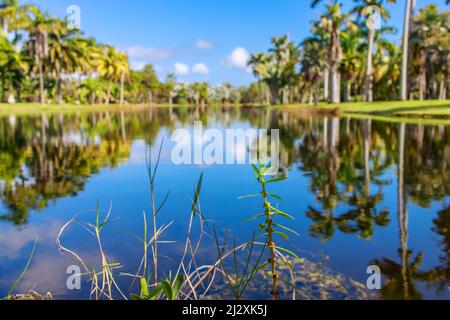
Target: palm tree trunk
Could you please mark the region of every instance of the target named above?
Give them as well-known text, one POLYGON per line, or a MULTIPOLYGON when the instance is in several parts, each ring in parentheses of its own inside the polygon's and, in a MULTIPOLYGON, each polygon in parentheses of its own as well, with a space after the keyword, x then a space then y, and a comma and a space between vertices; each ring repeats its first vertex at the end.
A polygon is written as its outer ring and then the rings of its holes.
POLYGON ((279 100, 279 93, 278 88, 272 86, 271 89, 271 104, 274 105, 278 104, 279 100))
POLYGON ((323 97, 324 101, 328 101, 329 97, 329 71, 330 70, 326 69, 324 71, 324 88, 323 97))
POLYGON ((365 101, 368 102, 372 102, 373 100, 373 54, 374 38, 375 34, 373 28, 369 28, 368 37, 368 45, 367 58, 365 78, 364 93, 365 101))
POLYGON ((62 95, 62 80, 60 74, 58 74, 57 77, 56 82, 57 80, 57 104, 62 104, 63 100, 62 95))
POLYGON ((121 73, 120 80, 120 105, 123 105, 124 103, 124 83, 125 77, 124 73, 121 73))
POLYGON ((408 62, 409 40, 411 11, 412 5, 412 0, 406 0, 405 9, 404 25, 403 40, 403 50, 402 61, 401 84, 401 100, 405 101, 407 100, 408 86, 408 62))
POLYGON ((351 96, 352 84, 351 80, 347 80, 349 81, 346 81, 344 89, 344 101, 346 102, 350 102, 352 97, 351 96))
POLYGON ((446 84, 444 79, 440 80, 439 99, 440 100, 445 100, 446 98, 446 84))
POLYGON ((426 74, 425 69, 424 67, 419 76, 419 96, 420 100, 424 100, 426 97, 426 74))
POLYGON ((41 104, 45 104, 45 94, 44 81, 43 68, 43 64, 40 58, 38 58, 39 76, 40 97, 40 102, 41 104))
POLYGON ((331 103, 340 103, 339 81, 339 73, 337 64, 336 64, 331 68, 330 77, 330 93, 331 103))
POLYGON ((14 95, 14 90, 12 81, 10 81, 8 91, 8 97, 7 102, 10 104, 15 104, 16 101, 14 95))
POLYGON ((1 84, 2 95, 1 96, 1 102, 6 102, 6 94, 5 83, 6 81, 4 75, 2 75, 1 84))
POLYGON ((111 84, 109 80, 108 82, 107 91, 107 96, 106 103, 108 106, 110 102, 111 90, 111 84))

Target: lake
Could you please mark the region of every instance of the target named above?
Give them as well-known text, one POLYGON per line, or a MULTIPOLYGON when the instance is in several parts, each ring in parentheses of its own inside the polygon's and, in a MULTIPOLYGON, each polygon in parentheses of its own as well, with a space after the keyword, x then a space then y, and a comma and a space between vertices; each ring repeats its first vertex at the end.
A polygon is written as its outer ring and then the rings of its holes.
MULTIPOLYGON (((383 289, 371 291, 368 297, 378 299, 450 299, 450 126, 421 125, 312 114, 298 111, 251 108, 146 108, 123 110, 0 117, 0 296, 6 295, 25 266, 35 241, 37 245, 31 264, 15 292, 22 292, 32 289, 44 293, 49 291, 58 299, 88 299, 90 286, 84 282, 81 290, 68 290, 66 283, 68 266, 75 263, 68 255, 58 251, 56 239, 62 226, 75 216, 86 221, 94 221, 97 204, 103 215, 111 209, 111 219, 102 235, 104 248, 112 260, 121 263, 124 273, 138 269, 143 247, 137 238, 143 234, 143 212, 151 212, 151 206, 147 160, 156 159, 162 142, 161 157, 155 181, 156 203, 161 204, 170 190, 167 200, 158 215, 160 225, 171 224, 162 236, 160 273, 167 273, 181 256, 192 202, 193 190, 203 172, 203 180, 200 198, 202 211, 210 226, 238 242, 249 241, 257 224, 243 221, 260 211, 260 199, 238 199, 244 195, 260 192, 250 165, 174 165, 170 154, 174 146, 171 135, 178 128, 192 128, 195 121, 201 121, 205 129, 250 128, 279 129, 280 143, 280 171, 289 178, 271 186, 271 191, 284 198, 279 207, 296 218, 285 223, 299 234, 284 244, 313 266, 321 266, 327 272, 366 285, 368 266, 377 265, 382 271, 383 289)), ((89 261, 99 258, 95 238, 76 224, 64 233, 62 239, 66 247, 76 250, 89 261)), ((198 253, 200 262, 218 256, 210 232, 198 253)), ((124 275, 117 280, 125 286, 130 282, 124 275)), ((356 298, 343 295, 329 298, 356 298)))

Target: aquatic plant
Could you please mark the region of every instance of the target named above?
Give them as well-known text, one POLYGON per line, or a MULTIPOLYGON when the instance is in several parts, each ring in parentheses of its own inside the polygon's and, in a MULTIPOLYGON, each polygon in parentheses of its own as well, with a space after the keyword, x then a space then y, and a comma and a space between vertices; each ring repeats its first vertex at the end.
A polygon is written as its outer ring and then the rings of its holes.
POLYGON ((23 278, 27 271, 30 265, 35 252, 35 250, 37 246, 37 240, 35 240, 30 254, 26 265, 25 266, 23 270, 11 288, 8 293, 4 298, 4 300, 6 300, 12 295, 14 291, 17 287, 20 282, 23 278))
POLYGON ((261 192, 258 194, 254 194, 241 197, 239 199, 254 197, 261 197, 263 201, 263 212, 253 216, 246 220, 246 222, 254 221, 260 219, 265 219, 258 227, 259 231, 263 232, 255 238, 258 239, 263 238, 270 252, 270 259, 259 268, 268 266, 270 270, 268 271, 273 283, 273 289, 272 293, 274 300, 278 300, 278 287, 279 275, 277 271, 277 263, 287 263, 285 260, 277 260, 277 254, 282 251, 296 258, 299 258, 295 253, 288 249, 279 245, 275 241, 275 236, 281 236, 284 240, 289 241, 289 238, 286 232, 299 236, 297 232, 289 228, 278 222, 275 222, 275 217, 278 216, 292 220, 296 220, 292 216, 280 210, 271 204, 269 198, 273 198, 282 202, 282 198, 275 194, 268 191, 267 188, 269 184, 275 183, 288 179, 285 177, 270 178, 271 165, 269 164, 260 163, 258 166, 253 164, 252 165, 255 177, 261 186, 261 192))

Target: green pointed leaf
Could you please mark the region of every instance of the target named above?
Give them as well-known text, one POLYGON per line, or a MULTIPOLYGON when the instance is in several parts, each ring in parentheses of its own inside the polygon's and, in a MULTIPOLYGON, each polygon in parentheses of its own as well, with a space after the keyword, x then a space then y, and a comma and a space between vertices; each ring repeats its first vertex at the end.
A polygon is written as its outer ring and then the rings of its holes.
POLYGON ((267 195, 275 198, 281 201, 283 201, 283 199, 277 195, 275 194, 270 193, 267 195))
POLYGON ((281 178, 277 178, 267 181, 266 184, 274 183, 286 180, 289 178, 286 177, 279 177, 281 178))
POLYGON ((281 215, 282 216, 288 218, 292 220, 294 220, 296 219, 292 216, 272 206, 269 206, 270 209, 273 210, 273 214, 277 215, 281 215))
POLYGON ((163 280, 161 284, 162 288, 167 299, 168 300, 173 300, 173 293, 172 288, 170 284, 167 280, 163 280))
POLYGON ((249 218, 244 221, 244 222, 248 222, 253 221, 261 217, 267 216, 266 215, 265 213, 261 213, 261 214, 256 215, 249 218))
POLYGON ((273 223, 273 226, 280 228, 284 230, 292 233, 298 236, 300 236, 300 234, 293 230, 289 228, 282 225, 276 224, 278 223, 273 223))
POLYGON ((143 277, 141 277, 140 282, 141 297, 145 297, 149 295, 148 286, 148 284, 145 278, 143 277))
POLYGON ((298 255, 297 255, 293 252, 292 251, 281 247, 275 246, 274 248, 280 251, 286 252, 287 253, 294 257, 294 258, 299 259, 300 259, 298 255))
POLYGON ((284 233, 279 231, 274 231, 273 234, 275 234, 279 235, 285 239, 287 241, 289 241, 289 237, 284 233))

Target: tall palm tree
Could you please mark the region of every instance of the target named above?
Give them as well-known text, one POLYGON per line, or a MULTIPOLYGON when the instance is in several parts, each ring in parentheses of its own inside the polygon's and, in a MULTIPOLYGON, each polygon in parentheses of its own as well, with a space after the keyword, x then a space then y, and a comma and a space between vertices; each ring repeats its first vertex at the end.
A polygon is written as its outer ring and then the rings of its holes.
POLYGON ((171 107, 173 103, 173 99, 175 95, 175 88, 177 80, 175 74, 171 73, 167 75, 166 83, 169 99, 169 104, 171 107))
POLYGON ((319 104, 318 103, 319 97, 319 87, 320 83, 323 78, 324 70, 328 68, 328 64, 322 53, 323 49, 320 42, 309 41, 303 44, 303 49, 301 63, 301 73, 305 81, 311 85, 311 91, 313 92, 315 105, 319 104))
POLYGON ((312 31, 311 29, 312 36, 307 37, 302 43, 302 45, 304 48, 311 43, 314 47, 321 48, 316 52, 318 56, 317 59, 326 60, 327 62, 323 70, 323 100, 328 101, 329 95, 329 65, 327 60, 328 58, 328 44, 330 35, 328 31, 322 27, 320 21, 314 21, 310 24, 312 24, 312 31))
POLYGON ((352 30, 351 28, 344 30, 341 35, 341 40, 343 51, 343 56, 339 70, 344 83, 344 102, 348 102, 351 100, 352 86, 356 79, 360 73, 362 68, 362 61, 360 37, 361 33, 356 30, 352 30))
POLYGON ((116 57, 116 62, 117 74, 119 74, 120 84, 120 105, 124 105, 124 86, 125 80, 129 78, 130 74, 130 68, 128 60, 128 56, 127 54, 123 52, 119 52, 116 57))
POLYGON ((419 13, 415 16, 413 27, 411 31, 411 53, 410 55, 411 59, 410 63, 416 77, 418 86, 420 99, 423 100, 425 97, 445 99, 446 95, 446 88, 449 70, 450 40, 450 11, 445 11, 441 13, 436 5, 430 5, 422 8, 419 13), (440 90, 438 97, 435 89, 438 82, 440 90))
POLYGON ((21 5, 19 0, 0 0, 0 27, 2 31, 6 34, 13 32, 15 33, 15 40, 17 40, 19 30, 24 28, 28 22, 30 18, 29 14, 33 6, 29 5, 21 5))
POLYGON ((120 82, 121 92, 121 99, 120 103, 123 103, 124 82, 125 78, 129 75, 129 71, 128 58, 126 54, 118 51, 115 47, 109 46, 101 46, 97 53, 98 62, 96 66, 99 76, 107 81, 107 93, 106 104, 109 104, 111 99, 111 86, 112 82, 120 82))
POLYGON ((36 7, 32 8, 33 18, 26 28, 29 34, 29 38, 26 45, 28 54, 35 60, 35 68, 34 72, 38 74, 39 79, 40 101, 41 104, 45 104, 44 64, 46 58, 48 58, 49 52, 48 39, 48 35, 52 28, 53 20, 47 13, 41 13, 36 7))
POLYGON ((2 79, 2 85, 8 80, 8 93, 7 102, 11 104, 16 102, 14 95, 14 84, 20 82, 23 77, 23 75, 27 73, 28 69, 28 65, 24 56, 21 52, 8 41, 6 37, 0 36, 0 47, 1 51, 0 62, 0 71, 2 79))
POLYGON ((62 93, 62 74, 72 74, 78 71, 85 52, 82 45, 84 40, 76 36, 81 33, 68 29, 66 21, 54 20, 51 30, 48 36, 49 48, 49 60, 50 70, 55 74, 57 91, 57 103, 61 104, 63 100, 62 93))
POLYGON ((300 53, 297 47, 289 40, 288 36, 272 37, 272 47, 267 54, 263 53, 255 53, 250 59, 248 64, 252 67, 254 74, 260 76, 270 89, 272 99, 271 103, 275 104, 280 102, 280 96, 282 97, 281 102, 286 104, 288 101, 288 93, 289 87, 296 84, 297 77, 296 66, 299 61, 300 53))
POLYGON ((338 3, 333 3, 335 4, 326 5, 326 13, 321 16, 321 24, 330 34, 328 53, 328 61, 330 68, 330 103, 340 103, 340 77, 339 68, 342 58, 342 49, 340 35, 342 26, 350 25, 350 15, 341 13, 342 6, 338 3))
POLYGON ((413 7, 412 4, 413 0, 405 0, 404 28, 403 31, 403 41, 402 48, 403 46, 402 61, 401 87, 400 89, 401 91, 400 99, 404 101, 407 100, 408 84, 408 70, 409 40, 410 36, 411 16, 411 12, 413 7))
MULTIPOLYGON (((367 47, 366 66, 364 84, 364 99, 369 102, 373 101, 373 54, 375 38, 376 24, 375 26, 377 15, 378 13, 384 21, 388 20, 390 16, 389 12, 384 5, 385 0, 354 0, 356 4, 352 11, 358 14, 358 20, 364 17, 371 20, 367 22, 368 34, 367 47)), ((386 0, 387 3, 396 3, 396 0, 386 0)))

